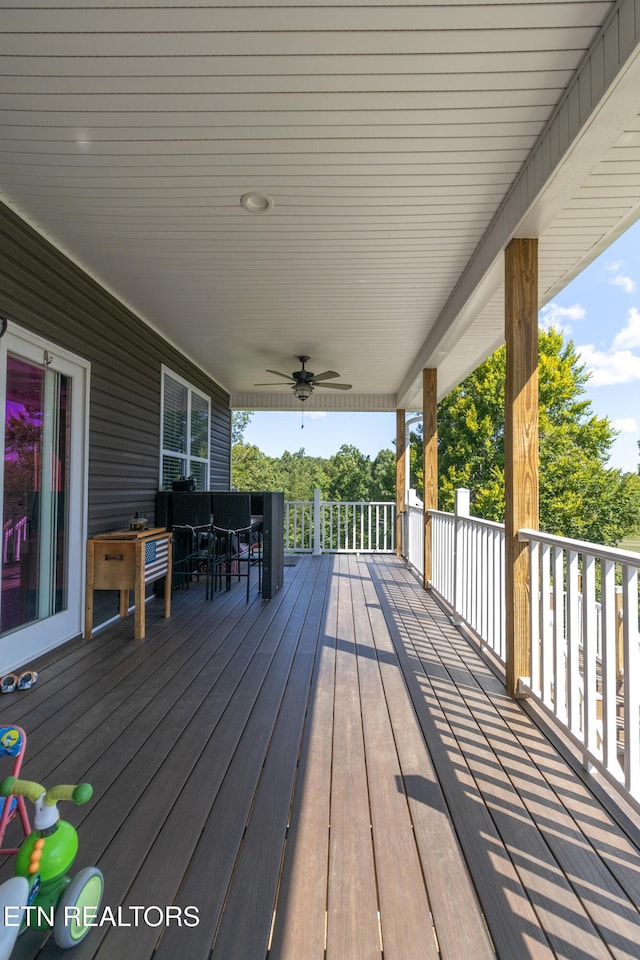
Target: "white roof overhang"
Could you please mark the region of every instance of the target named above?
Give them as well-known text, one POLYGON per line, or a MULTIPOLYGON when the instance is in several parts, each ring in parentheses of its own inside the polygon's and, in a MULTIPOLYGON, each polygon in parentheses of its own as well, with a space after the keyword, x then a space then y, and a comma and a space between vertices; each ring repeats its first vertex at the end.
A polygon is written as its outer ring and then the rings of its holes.
POLYGON ((0 195, 8 205, 224 386, 235 409, 300 409, 288 386, 257 387, 269 369, 297 370, 296 354, 309 354, 311 370, 337 369, 353 391, 315 390, 304 409, 367 410, 421 409, 421 368, 436 367, 442 396, 503 341, 502 252, 513 236, 539 237, 541 306, 640 215, 640 0, 554 0, 550 2, 456 2, 313 5, 297 0, 243 2, 147 0, 54 0, 18 5, 0 1, 0 195), (271 196, 274 208, 259 216, 243 210, 239 198, 252 190, 271 196))

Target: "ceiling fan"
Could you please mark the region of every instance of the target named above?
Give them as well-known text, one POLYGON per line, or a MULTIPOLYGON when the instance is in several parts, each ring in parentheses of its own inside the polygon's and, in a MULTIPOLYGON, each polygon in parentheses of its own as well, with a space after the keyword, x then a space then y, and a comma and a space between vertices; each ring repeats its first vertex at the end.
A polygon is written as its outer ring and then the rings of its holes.
MULTIPOLYGON (((290 384, 293 392, 297 399, 303 401, 309 398, 316 386, 326 388, 345 390, 351 389, 351 384, 323 382, 340 376, 336 371, 326 371, 317 375, 305 369, 305 363, 310 360, 310 356, 300 355, 296 358, 301 362, 302 370, 294 371, 291 375, 268 369, 267 372, 286 379, 290 384)), ((281 385, 279 381, 255 384, 257 386, 281 385)))

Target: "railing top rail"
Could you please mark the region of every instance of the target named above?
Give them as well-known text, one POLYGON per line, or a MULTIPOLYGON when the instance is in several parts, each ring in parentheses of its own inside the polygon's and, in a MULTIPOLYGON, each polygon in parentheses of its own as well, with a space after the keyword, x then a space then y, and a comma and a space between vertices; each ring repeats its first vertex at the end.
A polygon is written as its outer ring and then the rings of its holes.
MULTIPOLYGON (((372 500, 360 501, 332 500, 327 500, 321 499, 321 503, 346 504, 368 505, 395 506, 395 501, 370 501, 372 500)), ((284 501, 289 504, 298 503, 311 504, 315 503, 313 499, 305 499, 297 500, 290 499, 284 501)))
POLYGON ((504 531, 504 524, 472 516, 468 516, 461 514, 458 515, 444 511, 430 509, 428 512, 431 517, 440 517, 452 520, 462 521, 486 528, 504 531))
POLYGON ((637 552, 601 545, 586 541, 576 540, 550 534, 540 531, 528 529, 520 529, 518 533, 518 540, 525 542, 537 542, 572 550, 576 552, 613 561, 618 563, 640 567, 640 556, 637 552))
POLYGON ((335 505, 338 504, 343 505, 372 506, 391 506, 395 507, 395 501, 357 501, 335 500, 321 500, 321 503, 326 504, 331 504, 335 505))

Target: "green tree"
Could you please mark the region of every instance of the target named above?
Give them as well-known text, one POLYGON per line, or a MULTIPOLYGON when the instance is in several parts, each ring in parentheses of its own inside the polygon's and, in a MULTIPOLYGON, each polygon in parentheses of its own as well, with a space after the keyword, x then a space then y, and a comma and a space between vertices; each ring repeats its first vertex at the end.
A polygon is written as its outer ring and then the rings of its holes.
POLYGON ((323 492, 327 489, 326 461, 321 458, 307 456, 303 448, 294 453, 285 451, 279 461, 282 476, 283 488, 286 500, 312 500, 316 486, 323 492))
POLYGON ((232 446, 232 484, 235 489, 247 491, 274 490, 283 490, 279 461, 264 454, 257 446, 239 443, 232 446))
POLYGON ((390 449, 386 448, 379 451, 371 466, 371 483, 369 499, 373 501, 388 501, 395 502, 396 496, 396 453, 390 449))
POLYGON ((251 411, 238 410, 232 412, 232 444, 240 443, 244 443, 244 434, 249 423, 253 415, 251 411))
MULTIPOLYGON (((640 501, 635 476, 608 469, 606 463, 616 434, 608 420, 592 414, 589 400, 584 397, 588 374, 577 356, 573 342, 565 343, 558 330, 541 331, 539 340, 540 496, 540 526, 546 532, 613 545, 639 526, 640 520, 640 501)), ((463 486, 471 490, 473 513, 497 521, 504 520, 504 386, 506 355, 504 345, 440 403, 438 409, 439 496, 441 509, 452 510, 455 488, 463 486)), ((422 495, 422 437, 419 429, 411 436, 416 448, 416 468, 412 483, 422 495)))
POLYGON ((344 444, 329 460, 327 466, 327 495, 329 500, 365 501, 369 499, 369 493, 371 485, 371 462, 369 457, 361 453, 355 446, 344 444))

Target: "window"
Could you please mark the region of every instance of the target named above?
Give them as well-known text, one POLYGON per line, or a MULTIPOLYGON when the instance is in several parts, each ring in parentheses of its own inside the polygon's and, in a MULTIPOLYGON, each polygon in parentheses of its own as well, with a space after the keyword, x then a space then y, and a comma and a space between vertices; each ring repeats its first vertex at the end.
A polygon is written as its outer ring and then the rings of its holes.
POLYGON ((209 480, 210 399, 166 367, 162 367, 161 467, 160 489, 171 490, 173 481, 182 477, 194 477, 197 490, 209 490, 209 480))

